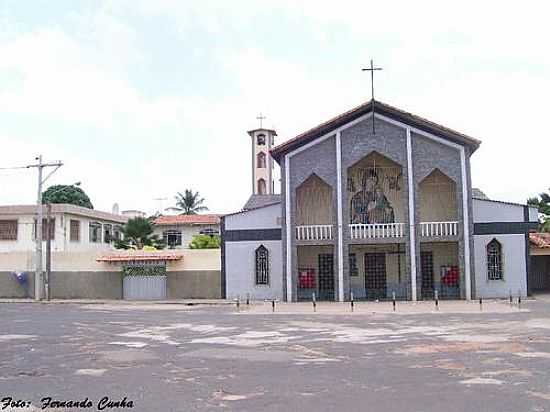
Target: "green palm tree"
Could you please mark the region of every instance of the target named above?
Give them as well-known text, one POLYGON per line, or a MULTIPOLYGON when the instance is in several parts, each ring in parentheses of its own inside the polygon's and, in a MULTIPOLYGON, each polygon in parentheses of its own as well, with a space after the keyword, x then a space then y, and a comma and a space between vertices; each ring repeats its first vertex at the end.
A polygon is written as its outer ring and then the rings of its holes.
POLYGON ((164 246, 163 242, 157 235, 153 234, 153 224, 150 219, 140 217, 136 217, 128 220, 122 230, 124 237, 115 243, 115 247, 119 249, 134 249, 141 250, 145 246, 152 246, 158 249, 162 249, 164 246))
POLYGON ((179 191, 175 197, 176 201, 176 208, 182 211, 182 214, 187 215, 191 215, 196 214, 203 211, 207 211, 208 209, 204 204, 205 199, 200 197, 199 192, 194 192, 191 190, 186 189, 183 194, 179 191))

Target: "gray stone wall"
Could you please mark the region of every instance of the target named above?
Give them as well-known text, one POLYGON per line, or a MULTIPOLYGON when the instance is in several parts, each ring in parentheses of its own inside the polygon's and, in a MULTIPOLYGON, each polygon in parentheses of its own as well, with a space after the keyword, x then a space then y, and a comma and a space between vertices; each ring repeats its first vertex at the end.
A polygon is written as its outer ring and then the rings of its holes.
MULTIPOLYGON (((50 291, 52 299, 122 299, 122 274, 119 270, 110 272, 52 272, 50 279, 50 291)), ((167 299, 205 298, 212 299, 221 298, 221 274, 219 270, 191 270, 187 271, 167 272, 167 299)), ((15 280, 10 272, 0 272, 0 298, 34 298, 34 276, 30 272, 28 282, 29 286, 28 291, 15 280)))
MULTIPOLYGON (((461 159, 459 150, 440 143, 415 133, 411 134, 412 145, 413 165, 415 210, 415 220, 417 224, 417 231, 418 233, 418 223, 420 223, 420 210, 418 206, 420 203, 420 184, 422 180, 430 174, 433 170, 438 169, 454 181, 456 185, 457 216, 459 224, 459 234, 458 238, 459 246, 458 251, 460 275, 461 297, 465 298, 465 273, 463 215, 463 208, 461 159)), ((417 286, 417 296, 421 297, 421 282, 420 249, 421 238, 417 233, 416 240, 417 286)), ((473 243, 470 244, 471 256, 471 278, 474 278, 473 265, 473 243)), ((469 201, 470 213, 470 233, 473 234, 473 228, 471 206, 469 201)), ((437 241, 437 239, 430 238, 430 241, 437 241)), ((466 151, 466 159, 470 154, 466 151)), ((469 166, 469 162, 467 162, 467 170, 469 166)), ((466 179, 470 178, 467 174, 466 179)))
MULTIPOLYGON (((368 118, 341 132, 342 176, 343 227, 344 285, 345 299, 349 299, 349 278, 348 257, 350 241, 349 224, 349 207, 347 187, 347 169, 371 153, 377 152, 400 165, 403 173, 402 186, 404 193, 402 207, 406 210, 404 238, 398 240, 404 244, 406 252, 406 265, 410 283, 411 263, 409 235, 408 196, 408 182, 406 132, 403 128, 376 118, 376 136, 372 131, 372 118, 368 118)), ((459 150, 442 144, 412 132, 411 138, 412 142, 415 207, 415 224, 420 222, 419 203, 419 183, 436 168, 440 170, 456 182, 457 209, 460 227, 459 246, 459 263, 461 274, 462 295, 464 298, 464 247, 463 228, 462 173, 460 154, 459 150)), ((281 160, 281 186, 283 220, 291 218, 291 233, 294 233, 295 198, 296 188, 313 173, 317 175, 333 188, 333 204, 334 240, 330 243, 335 246, 335 279, 337 280, 338 257, 337 250, 337 176, 335 138, 331 136, 322 142, 307 149, 293 156, 290 161, 290 190, 291 216, 287 217, 285 209, 285 162, 281 160)), ((291 248, 293 267, 293 298, 297 296, 297 266, 296 239, 291 235, 291 248)), ((421 297, 420 238, 417 232, 416 241, 417 283, 417 296, 421 297)), ((286 225, 283 223, 282 239, 283 253, 283 287, 286 291, 286 225)), ((466 177, 470 189, 470 174, 469 151, 466 147, 466 177)), ((471 276, 474 280, 473 236, 469 238, 471 253, 471 276)), ((468 202, 470 221, 470 234, 473 234, 472 201, 470 196, 468 202)), ((336 293, 339 287, 336 281, 335 289, 336 293)), ((475 290, 474 284, 471 291, 475 290)))
POLYGON ((167 272, 167 295, 168 299, 217 299, 221 298, 221 272, 218 270, 192 270, 188 271, 167 272))
POLYGON ((28 272, 28 278, 27 282, 26 287, 18 283, 18 282, 13 276, 11 272, 4 271, 0 271, 0 298, 21 298, 34 297, 34 272, 28 272))
MULTIPOLYGON (((349 293, 350 289, 349 266, 349 246, 353 243, 350 239, 349 225, 350 221, 350 211, 347 187, 348 169, 366 156, 373 152, 377 152, 393 161, 401 166, 403 175, 402 186, 404 193, 402 206, 406 212, 404 237, 397 241, 405 245, 405 255, 406 273, 410 283, 410 255, 408 221, 408 179, 407 162, 406 133, 404 129, 376 118, 376 134, 373 136, 371 117, 345 130, 341 134, 342 173, 343 231, 344 281, 344 294, 346 300, 350 299, 349 293)), ((386 239, 376 243, 387 243, 386 239)))
POLYGON ((50 296, 54 299, 122 299, 122 275, 120 271, 113 271, 111 272, 52 272, 50 278, 50 296))
MULTIPOLYGON (((332 210, 333 234, 335 238, 330 244, 336 245, 337 201, 337 190, 336 159, 335 136, 330 136, 326 140, 307 149, 293 156, 290 160, 290 181, 289 183, 291 196, 290 200, 291 220, 291 233, 294 233, 296 209, 296 189, 309 177, 314 173, 332 188, 332 210)), ((291 249, 293 266, 292 270, 293 300, 296 300, 297 294, 297 244, 295 236, 291 236, 291 249)), ((285 279, 285 286, 286 284, 286 237, 283 238, 283 255, 285 279)), ((282 205, 283 220, 287 219, 285 209, 285 198, 283 194, 282 205)), ((338 266, 338 257, 336 252, 334 255, 334 263, 336 269, 338 266)), ((335 291, 338 290, 338 279, 335 275, 335 291)), ((282 235, 286 236, 286 225, 282 235)), ((284 166, 281 171, 284 178, 284 166)), ((286 295, 286 286, 285 287, 285 297, 286 295)))

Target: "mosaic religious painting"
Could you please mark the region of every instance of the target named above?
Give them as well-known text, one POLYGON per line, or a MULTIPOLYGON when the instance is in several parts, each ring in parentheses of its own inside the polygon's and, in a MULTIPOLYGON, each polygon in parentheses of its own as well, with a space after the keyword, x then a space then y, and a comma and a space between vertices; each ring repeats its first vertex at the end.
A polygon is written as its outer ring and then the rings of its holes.
POLYGON ((401 191, 402 175, 399 168, 391 167, 374 167, 357 168, 351 169, 348 175, 348 192, 351 196, 350 213, 350 223, 355 224, 394 223, 395 219, 394 207, 389 200, 389 191, 401 191))

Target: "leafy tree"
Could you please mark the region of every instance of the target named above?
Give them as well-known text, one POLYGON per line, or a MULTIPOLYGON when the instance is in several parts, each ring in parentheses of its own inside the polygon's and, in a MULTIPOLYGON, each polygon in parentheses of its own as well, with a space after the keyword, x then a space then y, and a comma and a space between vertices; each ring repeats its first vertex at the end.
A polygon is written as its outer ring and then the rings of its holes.
POLYGON ((192 249, 216 249, 220 248, 221 240, 219 235, 194 235, 191 242, 188 246, 192 249))
POLYGON ((126 249, 151 250, 151 248, 158 249, 164 249, 164 244, 163 240, 159 239, 157 235, 153 234, 154 225, 151 220, 141 217, 137 217, 128 220, 122 230, 123 238, 114 243, 117 249, 126 249))
POLYGON ((539 220, 541 225, 540 230, 544 232, 550 232, 550 193, 540 193, 539 197, 533 197, 528 199, 527 203, 532 206, 537 206, 540 216, 539 220))
POLYGON ((186 189, 183 194, 179 191, 175 197, 176 201, 176 208, 182 211, 182 214, 187 215, 193 215, 203 211, 207 211, 208 209, 204 204, 205 199, 200 197, 199 192, 193 192, 192 190, 186 189))
POLYGON ((42 199, 43 203, 52 203, 57 204, 61 203, 66 204, 70 204, 92 209, 94 208, 87 194, 80 188, 74 185, 52 185, 42 195, 42 199))

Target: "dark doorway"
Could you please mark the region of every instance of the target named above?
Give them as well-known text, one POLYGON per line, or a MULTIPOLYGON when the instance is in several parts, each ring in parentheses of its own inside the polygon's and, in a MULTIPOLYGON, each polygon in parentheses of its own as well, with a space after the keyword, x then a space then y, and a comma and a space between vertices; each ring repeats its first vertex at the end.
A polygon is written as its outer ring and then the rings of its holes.
POLYGON ((421 264, 421 295, 423 299, 430 299, 434 297, 434 275, 433 256, 433 252, 421 252, 420 256, 421 264))
POLYGON ((386 299, 387 296, 386 291, 386 257, 385 253, 365 253, 365 279, 366 299, 386 299))
POLYGON ((332 253, 322 253, 318 255, 318 263, 319 271, 318 269, 319 296, 319 300, 334 300, 334 259, 332 253))

